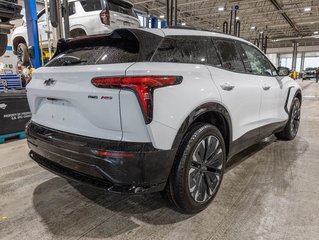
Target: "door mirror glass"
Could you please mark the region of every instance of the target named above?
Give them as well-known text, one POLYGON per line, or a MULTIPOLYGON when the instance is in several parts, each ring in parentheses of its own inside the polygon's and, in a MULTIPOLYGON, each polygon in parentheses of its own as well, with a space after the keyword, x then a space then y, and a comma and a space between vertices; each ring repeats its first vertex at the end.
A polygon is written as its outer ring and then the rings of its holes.
POLYGON ((278 76, 288 76, 290 73, 290 69, 285 67, 278 67, 278 71, 276 72, 278 72, 278 76))

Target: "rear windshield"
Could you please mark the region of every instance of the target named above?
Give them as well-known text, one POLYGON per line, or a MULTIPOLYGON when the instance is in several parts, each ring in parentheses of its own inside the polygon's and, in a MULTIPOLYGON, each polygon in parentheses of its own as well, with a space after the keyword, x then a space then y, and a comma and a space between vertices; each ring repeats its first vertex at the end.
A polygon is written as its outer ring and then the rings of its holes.
POLYGON ((120 13, 127 15, 134 16, 132 17, 137 17, 132 5, 124 1, 118 0, 108 0, 108 4, 109 10, 120 13))
POLYGON ((60 40, 58 47, 57 52, 55 56, 46 66, 51 67, 61 66, 78 65, 87 65, 104 64, 121 63, 134 62, 138 61, 139 51, 139 43, 135 36, 128 31, 118 31, 109 36, 99 36, 80 39, 69 40, 69 41, 60 40))
POLYGON ((113 64, 118 63, 143 62, 149 62, 162 39, 160 36, 147 32, 136 29, 120 29, 115 31, 110 36, 102 35, 98 35, 94 36, 68 40, 61 39, 58 44, 56 52, 53 59, 45 66, 49 67, 77 65, 113 64))

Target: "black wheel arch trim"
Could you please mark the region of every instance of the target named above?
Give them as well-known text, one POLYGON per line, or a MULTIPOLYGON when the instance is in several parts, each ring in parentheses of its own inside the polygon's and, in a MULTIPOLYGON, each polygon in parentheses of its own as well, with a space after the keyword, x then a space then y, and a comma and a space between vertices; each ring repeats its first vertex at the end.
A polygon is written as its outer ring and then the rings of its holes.
MULTIPOLYGON (((289 87, 286 100, 284 109, 287 114, 289 115, 288 105, 290 96, 291 94, 291 90, 295 88, 296 87, 289 87)), ((300 99, 302 102, 302 93, 300 89, 297 89, 294 95, 293 99, 299 94, 301 95, 301 99, 300 99)))
POLYGON ((177 149, 190 126, 201 116, 206 113, 213 112, 221 114, 226 122, 228 129, 228 137, 229 141, 225 143, 227 147, 227 154, 228 154, 230 146, 231 146, 232 138, 232 123, 230 115, 228 111, 224 106, 219 103, 215 102, 209 102, 203 104, 199 106, 190 113, 186 118, 179 129, 179 130, 174 140, 172 147, 172 149, 177 149))

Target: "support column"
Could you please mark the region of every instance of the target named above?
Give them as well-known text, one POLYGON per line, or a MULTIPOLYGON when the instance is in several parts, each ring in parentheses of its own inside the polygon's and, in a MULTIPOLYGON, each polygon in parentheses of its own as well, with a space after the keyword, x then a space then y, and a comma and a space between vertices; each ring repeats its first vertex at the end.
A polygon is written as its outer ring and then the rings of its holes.
POLYGON ((304 71, 305 57, 305 52, 302 52, 301 55, 301 62, 300 71, 304 71))
POLYGON ((167 23, 167 27, 170 27, 170 0, 167 0, 166 3, 166 9, 167 11, 166 16, 167 14, 166 19, 167 23))
POLYGON ((28 35, 29 45, 33 47, 34 51, 34 57, 32 60, 32 67, 37 68, 41 67, 41 57, 39 41, 38 26, 37 11, 36 4, 36 0, 25 0, 24 2, 25 6, 25 10, 27 27, 27 31, 28 35))
POLYGON ((296 71, 297 57, 298 43, 295 41, 293 41, 293 50, 292 65, 292 71, 296 71))
POLYGON ((63 8, 64 24, 64 36, 65 38, 69 38, 70 36, 70 31, 69 14, 69 9, 68 0, 63 0, 63 8))
POLYGON ((282 66, 280 54, 277 54, 277 66, 275 67, 281 67, 282 66))

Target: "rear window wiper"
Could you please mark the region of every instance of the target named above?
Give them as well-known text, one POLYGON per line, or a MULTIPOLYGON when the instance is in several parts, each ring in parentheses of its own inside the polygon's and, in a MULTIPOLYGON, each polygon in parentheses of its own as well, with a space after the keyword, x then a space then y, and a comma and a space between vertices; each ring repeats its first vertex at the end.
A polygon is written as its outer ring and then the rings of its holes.
POLYGON ((87 60, 78 58, 79 57, 71 56, 64 56, 64 57, 60 59, 61 63, 61 65, 65 66, 68 65, 74 65, 82 63, 87 62, 87 60))

